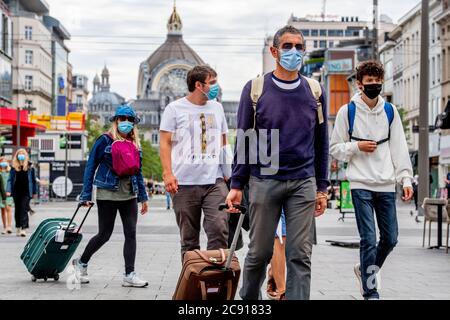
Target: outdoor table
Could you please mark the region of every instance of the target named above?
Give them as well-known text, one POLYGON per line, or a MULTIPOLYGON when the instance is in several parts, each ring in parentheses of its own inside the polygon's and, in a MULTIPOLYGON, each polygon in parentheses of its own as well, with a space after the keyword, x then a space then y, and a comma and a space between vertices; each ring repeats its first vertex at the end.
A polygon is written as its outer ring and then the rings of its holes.
POLYGON ((429 199, 427 203, 429 204, 427 205, 432 205, 437 206, 437 211, 438 219, 437 224, 438 224, 437 228, 438 228, 437 244, 438 245, 429 247, 429 249, 440 249, 442 246, 442 229, 443 215, 443 211, 442 209, 445 204, 446 206, 446 203, 442 203, 442 199, 429 199))

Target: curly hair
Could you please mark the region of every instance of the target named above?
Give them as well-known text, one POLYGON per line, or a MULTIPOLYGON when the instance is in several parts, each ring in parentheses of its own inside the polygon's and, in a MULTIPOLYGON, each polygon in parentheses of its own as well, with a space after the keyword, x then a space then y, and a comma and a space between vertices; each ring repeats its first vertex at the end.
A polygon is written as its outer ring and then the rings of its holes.
POLYGON ((356 79, 360 82, 362 83, 363 77, 366 76, 372 76, 382 80, 384 79, 384 73, 385 73, 383 65, 379 62, 374 60, 368 60, 370 61, 365 61, 359 64, 357 68, 356 69, 356 79))

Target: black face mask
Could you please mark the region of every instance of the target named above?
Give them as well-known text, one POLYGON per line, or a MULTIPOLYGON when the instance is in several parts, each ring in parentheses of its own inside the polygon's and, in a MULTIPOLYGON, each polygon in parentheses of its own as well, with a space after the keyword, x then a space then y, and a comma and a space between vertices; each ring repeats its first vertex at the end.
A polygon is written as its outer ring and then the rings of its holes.
POLYGON ((364 89, 363 91, 366 96, 370 99, 374 99, 379 96, 382 90, 382 84, 369 84, 367 85, 363 85, 364 89))

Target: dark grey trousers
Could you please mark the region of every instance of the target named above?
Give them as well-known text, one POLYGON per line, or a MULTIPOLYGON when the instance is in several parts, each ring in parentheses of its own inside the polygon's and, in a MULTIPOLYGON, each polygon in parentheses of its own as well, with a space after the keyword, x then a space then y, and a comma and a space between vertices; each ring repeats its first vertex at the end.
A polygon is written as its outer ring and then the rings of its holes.
POLYGON ((271 259, 273 253, 274 239, 282 208, 284 208, 286 219, 286 262, 287 266, 286 289, 286 300, 308 300, 310 296, 311 268, 311 260, 313 240, 313 224, 315 208, 316 190, 316 181, 314 177, 303 180, 280 181, 268 179, 261 179, 251 176, 249 186, 250 242, 243 271, 243 286, 240 292, 241 298, 245 300, 257 300, 261 298, 260 291, 265 278, 267 266, 271 259))
POLYGON ((203 211, 204 214, 203 227, 208 237, 207 250, 226 249, 228 245, 228 233, 229 229, 228 224, 229 215, 225 210, 221 211, 218 210, 219 204, 224 203, 228 193, 228 189, 223 179, 218 179, 215 185, 179 186, 178 193, 172 195, 173 206, 176 216, 177 223, 180 230, 181 244, 181 255, 183 260, 184 253, 191 250, 200 249, 201 216, 203 211))

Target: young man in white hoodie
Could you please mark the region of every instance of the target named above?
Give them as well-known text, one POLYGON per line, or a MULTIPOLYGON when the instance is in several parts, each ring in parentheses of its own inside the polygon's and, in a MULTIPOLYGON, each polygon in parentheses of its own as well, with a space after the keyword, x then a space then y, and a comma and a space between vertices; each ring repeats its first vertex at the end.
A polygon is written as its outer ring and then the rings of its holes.
POLYGON ((384 68, 380 63, 373 61, 367 61, 360 64, 357 69, 357 84, 360 91, 354 96, 349 104, 342 107, 338 113, 332 138, 330 148, 331 155, 338 160, 348 162, 347 175, 350 185, 360 239, 360 263, 355 266, 354 271, 360 283, 361 293, 366 300, 379 298, 378 288, 380 279, 379 271, 386 259, 397 243, 398 233, 398 225, 396 215, 396 183, 402 184, 404 192, 403 201, 409 201, 413 195, 412 182, 413 174, 406 140, 400 116, 395 106, 388 103, 380 96, 384 77, 384 68), (380 232, 380 239, 377 246, 375 216, 380 232))

